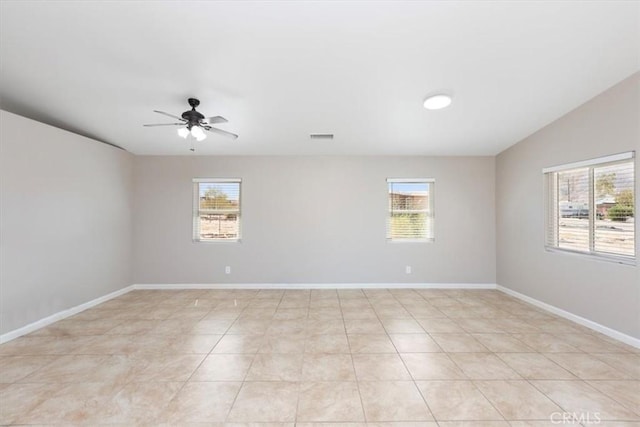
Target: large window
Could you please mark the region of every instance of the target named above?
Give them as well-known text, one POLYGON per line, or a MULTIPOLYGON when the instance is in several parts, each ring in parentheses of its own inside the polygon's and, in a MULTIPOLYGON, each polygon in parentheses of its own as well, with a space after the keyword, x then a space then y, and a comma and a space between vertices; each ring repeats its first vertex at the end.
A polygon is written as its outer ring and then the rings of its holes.
POLYGON ((394 241, 426 241, 434 239, 434 214, 433 207, 434 181, 429 179, 387 179, 388 191, 387 239, 394 241))
POLYGON ((240 195, 241 179, 193 179, 194 188, 193 231, 195 241, 238 241, 240 237, 240 195))
POLYGON ((634 153, 631 152, 544 169, 547 190, 546 247, 584 253, 610 258, 624 262, 633 262, 635 258, 635 248, 634 153))

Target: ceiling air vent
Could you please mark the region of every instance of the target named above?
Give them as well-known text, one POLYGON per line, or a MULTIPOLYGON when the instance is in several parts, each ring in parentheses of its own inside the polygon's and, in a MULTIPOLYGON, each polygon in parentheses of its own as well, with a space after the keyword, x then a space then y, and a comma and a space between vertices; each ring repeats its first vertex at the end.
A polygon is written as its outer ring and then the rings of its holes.
POLYGON ((310 139, 315 140, 332 140, 334 137, 334 135, 332 134, 310 134, 310 139))

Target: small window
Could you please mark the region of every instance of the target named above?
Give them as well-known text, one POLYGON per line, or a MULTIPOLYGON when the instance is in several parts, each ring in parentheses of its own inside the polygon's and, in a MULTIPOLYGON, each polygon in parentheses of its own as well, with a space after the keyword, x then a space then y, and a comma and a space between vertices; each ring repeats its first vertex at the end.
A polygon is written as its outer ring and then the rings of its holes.
POLYGON ((213 241, 238 241, 240 237, 240 197, 241 179, 193 179, 194 188, 193 231, 193 240, 202 242, 213 241))
POLYGON ((630 152, 597 159, 544 169, 547 191, 546 224, 546 247, 595 255, 622 261, 633 261, 635 257, 635 194, 634 153, 630 152))
POLYGON ((434 181, 430 179, 387 179, 388 191, 387 239, 391 241, 428 241, 434 239, 434 216, 433 205, 434 181))

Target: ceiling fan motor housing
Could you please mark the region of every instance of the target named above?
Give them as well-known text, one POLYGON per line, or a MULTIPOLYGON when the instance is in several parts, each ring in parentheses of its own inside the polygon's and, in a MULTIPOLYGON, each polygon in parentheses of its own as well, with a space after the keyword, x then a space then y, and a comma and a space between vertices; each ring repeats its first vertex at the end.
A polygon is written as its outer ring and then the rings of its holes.
POLYGON ((205 119, 204 115, 196 111, 195 109, 200 103, 199 99, 192 98, 188 98, 188 102, 192 109, 182 113, 181 117, 188 122, 187 126, 190 130, 192 126, 200 126, 200 121, 205 119))

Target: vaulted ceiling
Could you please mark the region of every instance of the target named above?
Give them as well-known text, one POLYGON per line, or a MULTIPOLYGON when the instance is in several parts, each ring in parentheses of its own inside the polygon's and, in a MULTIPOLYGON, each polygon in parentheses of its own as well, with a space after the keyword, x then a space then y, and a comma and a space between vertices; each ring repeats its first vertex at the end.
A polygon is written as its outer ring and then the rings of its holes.
POLYGON ((196 154, 277 155, 289 154, 434 155, 495 155, 640 69, 640 3, 611 1, 417 2, 299 2, 57 1, 43 2, 3 0, 0 4, 0 108, 107 142, 137 154, 193 154, 172 127, 143 128, 141 124, 166 122, 154 109, 179 115, 188 108, 187 97, 199 97, 205 116, 224 115, 230 122, 219 127, 241 135, 235 141, 213 134, 196 145, 196 154), (441 111, 426 111, 421 104, 428 94, 445 91, 453 95, 453 105, 441 111), (333 141, 310 140, 310 133, 334 133, 333 141))

